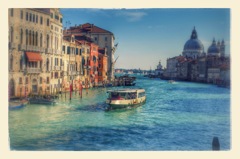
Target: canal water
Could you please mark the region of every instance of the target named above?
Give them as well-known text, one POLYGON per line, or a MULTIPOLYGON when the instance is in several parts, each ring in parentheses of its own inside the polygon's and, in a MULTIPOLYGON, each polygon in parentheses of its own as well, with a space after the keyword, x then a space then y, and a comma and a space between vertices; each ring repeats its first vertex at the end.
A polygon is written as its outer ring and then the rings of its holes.
POLYGON ((88 95, 85 89, 83 92, 83 98, 81 99, 78 93, 74 93, 71 102, 69 99, 69 94, 62 94, 55 105, 38 105, 30 104, 21 109, 13 110, 9 110, 9 138, 11 150, 37 150, 88 151, 96 151, 100 150, 105 151, 150 151, 163 151, 167 150, 193 151, 212 150, 212 140, 215 136, 219 138, 220 146, 221 150, 231 150, 231 134, 230 89, 222 88, 212 85, 195 83, 179 82, 171 84, 166 81, 158 79, 150 79, 138 76, 135 87, 140 87, 146 89, 147 100, 146 104, 137 108, 120 110, 106 111, 106 107, 105 100, 107 96, 106 90, 111 88, 96 88, 88 89, 88 95))

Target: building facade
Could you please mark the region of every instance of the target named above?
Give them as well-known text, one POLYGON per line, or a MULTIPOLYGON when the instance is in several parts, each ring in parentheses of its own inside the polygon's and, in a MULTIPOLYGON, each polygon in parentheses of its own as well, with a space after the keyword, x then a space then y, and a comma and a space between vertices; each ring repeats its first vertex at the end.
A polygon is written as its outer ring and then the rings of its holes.
MULTIPOLYGON (((15 8, 11 8, 7 11, 9 11, 9 73, 9 96, 12 97, 16 96, 21 97, 25 96, 31 93, 35 94, 36 93, 51 93, 54 84, 51 83, 52 78, 53 62, 54 55, 58 56, 61 54, 60 47, 56 48, 57 42, 55 44, 51 38, 53 33, 51 31, 51 26, 52 22, 51 17, 51 12, 59 12, 59 17, 58 22, 55 20, 56 25, 61 29, 62 16, 58 9, 46 9, 15 8)), ((61 45, 61 34, 63 33, 58 33, 59 38, 58 40, 59 46, 61 45)))
POLYGON ((106 48, 108 60, 107 70, 108 69, 107 74, 108 72, 108 80, 113 80, 114 78, 114 54, 116 50, 117 45, 114 45, 115 38, 113 33, 111 32, 89 23, 85 23, 85 24, 77 26, 70 27, 69 29, 63 31, 66 32, 71 32, 71 34, 74 34, 77 38, 77 35, 81 35, 80 36, 84 35, 90 37, 94 43, 98 45, 101 48, 106 48))

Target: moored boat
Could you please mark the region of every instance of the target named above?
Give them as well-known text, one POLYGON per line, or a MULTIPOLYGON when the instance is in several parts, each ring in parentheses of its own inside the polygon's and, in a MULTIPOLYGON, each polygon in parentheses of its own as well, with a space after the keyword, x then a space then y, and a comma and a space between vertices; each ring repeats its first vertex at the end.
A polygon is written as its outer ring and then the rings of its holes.
POLYGON ((33 96, 29 98, 29 103, 32 104, 47 104, 47 105, 51 104, 55 104, 56 102, 54 97, 50 96, 33 96))
POLYGON ((9 101, 9 109, 18 109, 23 107, 27 105, 28 101, 29 100, 24 100, 26 99, 22 100, 19 100, 9 101))
POLYGON ((112 109, 126 108, 131 107, 139 106, 145 103, 146 101, 146 97, 145 90, 143 89, 121 89, 119 90, 109 90, 107 91, 108 95, 106 102, 110 107, 112 109))

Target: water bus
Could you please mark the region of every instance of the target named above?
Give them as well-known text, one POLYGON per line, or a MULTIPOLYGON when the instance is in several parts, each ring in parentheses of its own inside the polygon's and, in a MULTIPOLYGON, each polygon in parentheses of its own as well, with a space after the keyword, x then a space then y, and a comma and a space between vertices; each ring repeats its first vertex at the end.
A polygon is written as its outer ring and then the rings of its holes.
POLYGON ((118 90, 109 90, 107 91, 108 95, 106 102, 110 107, 112 109, 127 108, 132 107, 139 106, 145 103, 146 101, 146 97, 145 90, 143 89, 120 89, 118 90))

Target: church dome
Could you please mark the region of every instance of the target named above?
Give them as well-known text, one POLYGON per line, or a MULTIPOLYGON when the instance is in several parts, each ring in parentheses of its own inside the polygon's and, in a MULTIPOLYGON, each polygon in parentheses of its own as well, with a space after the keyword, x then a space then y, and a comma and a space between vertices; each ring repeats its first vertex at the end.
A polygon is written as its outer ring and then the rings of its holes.
POLYGON ((220 53, 220 49, 217 45, 215 40, 214 38, 212 44, 208 49, 208 54, 211 54, 220 53))
POLYGON ((184 50, 203 50, 203 45, 200 40, 196 39, 191 39, 187 41, 184 46, 184 50))
POLYGON ((195 26, 192 32, 191 38, 185 43, 184 47, 184 51, 191 50, 199 50, 203 51, 204 49, 202 42, 198 39, 196 29, 195 31, 195 26))

